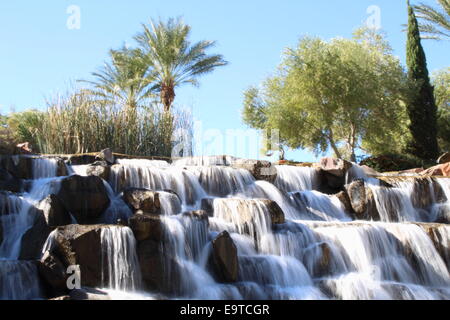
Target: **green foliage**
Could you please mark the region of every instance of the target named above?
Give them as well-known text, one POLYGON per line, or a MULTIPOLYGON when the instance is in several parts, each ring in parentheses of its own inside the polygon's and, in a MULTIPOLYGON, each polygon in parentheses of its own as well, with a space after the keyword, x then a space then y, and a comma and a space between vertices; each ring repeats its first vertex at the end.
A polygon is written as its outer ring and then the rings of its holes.
POLYGON ((330 146, 336 156, 355 160, 357 148, 370 152, 379 152, 389 150, 401 150, 406 135, 405 97, 408 93, 407 79, 398 59, 394 57, 388 44, 380 34, 364 29, 356 32, 353 40, 337 38, 327 42, 317 38, 302 38, 297 47, 285 52, 284 59, 277 72, 264 82, 260 91, 251 88, 245 92, 244 101, 243 119, 249 126, 259 129, 279 128, 282 143, 293 149, 306 148, 318 153, 325 152, 330 146))
POLYGON ((133 108, 137 108, 140 104, 145 103, 153 96, 150 85, 153 79, 147 77, 149 67, 136 50, 131 50, 124 48, 120 50, 111 50, 110 53, 111 62, 105 64, 105 66, 97 72, 92 73, 96 80, 94 81, 81 81, 92 85, 92 89, 88 90, 100 103, 113 104, 118 104, 133 108))
POLYGON ((191 119, 187 113, 176 111, 172 114, 165 113, 155 105, 142 106, 138 108, 128 108, 121 105, 113 105, 99 102, 90 92, 80 91, 58 99, 49 105, 47 112, 41 115, 40 127, 33 129, 33 137, 35 141, 35 151, 50 154, 68 154, 94 152, 106 148, 110 148, 116 152, 121 153, 140 156, 170 156, 175 141, 172 141, 173 131, 181 129, 190 132, 192 125, 191 119))
POLYGON ((420 28, 420 32, 424 35, 423 38, 439 40, 442 39, 450 40, 450 0, 436 0, 441 8, 434 8, 428 5, 422 3, 418 6, 414 6, 414 10, 422 22, 419 26, 420 28))
POLYGON ((424 168, 432 165, 428 162, 413 156, 405 154, 387 153, 389 154, 385 154, 366 158, 360 162, 360 165, 365 165, 379 172, 386 172, 401 171, 416 168, 424 168))
POLYGON ((223 66, 227 64, 221 55, 215 54, 211 55, 206 52, 216 45, 214 41, 200 41, 192 44, 189 40, 191 28, 180 19, 170 19, 167 21, 153 21, 148 25, 143 25, 143 31, 134 37, 138 44, 136 51, 139 57, 147 67, 146 76, 146 80, 151 83, 151 90, 160 94, 161 102, 168 112, 175 98, 175 89, 181 85, 186 84, 198 85, 198 77, 213 71, 216 67, 223 66))
POLYGON ((21 112, 15 113, 11 113, 7 119, 6 124, 13 134, 13 139, 19 143, 29 142, 33 146, 37 146, 37 142, 36 138, 38 130, 41 128, 43 120, 45 116, 44 113, 36 110, 28 110, 21 112))
POLYGON ((0 154, 11 154, 15 152, 15 146, 17 145, 17 141, 14 139, 14 135, 12 131, 8 126, 7 123, 8 121, 8 117, 0 114, 0 154))
POLYGON ((450 68, 446 68, 435 74, 433 78, 434 93, 435 95, 436 103, 438 107, 438 140, 441 150, 446 152, 450 151, 450 68))
POLYGON ((410 120, 410 130, 412 139, 408 146, 408 152, 420 158, 429 160, 438 158, 439 150, 437 140, 437 110, 433 93, 433 89, 430 83, 425 54, 421 43, 418 23, 413 10, 408 1, 408 11, 409 15, 408 24, 407 57, 408 74, 410 81, 414 88, 414 91, 408 105, 408 112, 410 120))

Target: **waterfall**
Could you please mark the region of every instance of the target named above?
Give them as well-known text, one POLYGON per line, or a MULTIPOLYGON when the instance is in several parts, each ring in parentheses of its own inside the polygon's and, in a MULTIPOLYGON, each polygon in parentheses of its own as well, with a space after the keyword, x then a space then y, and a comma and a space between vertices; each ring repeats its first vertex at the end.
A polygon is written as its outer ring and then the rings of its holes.
POLYGON ((58 160, 54 159, 42 158, 33 158, 32 161, 32 169, 33 179, 37 179, 46 178, 56 177, 57 173, 58 164, 58 160))
POLYGON ((39 280, 37 273, 38 273, 37 268, 35 263, 31 261, 8 261, 0 260, 0 300, 20 300, 41 299, 43 296, 39 280))
POLYGON ((135 291, 141 287, 141 276, 138 259, 136 253, 136 242, 131 229, 124 227, 109 227, 101 229, 101 244, 105 253, 103 261, 103 270, 107 270, 107 273, 102 275, 103 283, 110 289, 124 291, 135 291))
MULTIPOLYGON (((450 189, 450 179, 403 176, 385 176, 383 184, 362 167, 353 164, 346 174, 346 184, 361 178, 373 196, 381 221, 356 221, 342 202, 342 197, 319 192, 320 175, 315 167, 276 166, 277 176, 274 182, 256 181, 250 171, 231 167, 236 158, 225 156, 178 158, 171 163, 162 160, 120 159, 112 166, 109 181, 103 181, 111 203, 101 217, 101 275, 103 290, 113 299, 378 299, 450 299, 450 226, 450 189), (123 192, 127 187, 142 188, 158 192, 161 209, 158 216, 143 218, 140 231, 130 222, 130 228, 116 225, 119 221, 125 225, 133 213, 123 199, 123 192), (233 249, 223 255, 233 255, 234 283, 223 283, 216 265, 217 239, 224 232, 233 249), (161 292, 143 292, 150 281, 146 272, 151 272, 150 277, 160 277, 153 287, 161 287, 161 292), (140 267, 147 261, 153 265, 140 267), (203 209, 206 213, 190 211, 203 209)), ((33 179, 27 182, 26 193, 0 192, 0 299, 38 299, 43 297, 35 261, 19 261, 22 237, 33 224, 37 206, 47 195, 58 192, 61 178, 56 177, 58 164, 56 159, 37 158, 32 160, 33 179)), ((56 242, 54 230, 44 245, 43 252, 51 249, 56 242)), ((72 173, 86 175, 87 165, 69 167, 72 173)))
POLYGON ((308 190, 312 190, 317 188, 318 181, 318 177, 316 168, 308 167, 299 167, 291 166, 279 165, 276 166, 277 172, 277 177, 275 182, 275 186, 279 189, 286 192, 291 192, 308 190))

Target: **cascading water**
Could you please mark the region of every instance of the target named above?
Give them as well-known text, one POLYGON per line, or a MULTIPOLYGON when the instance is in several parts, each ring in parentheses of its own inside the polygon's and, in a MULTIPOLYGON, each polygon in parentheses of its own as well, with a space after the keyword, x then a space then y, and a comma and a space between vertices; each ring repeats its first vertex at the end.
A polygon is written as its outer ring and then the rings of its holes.
POLYGON ((108 289, 123 291, 135 291, 141 288, 141 276, 138 259, 136 253, 136 241, 132 232, 131 229, 124 227, 108 227, 101 230, 101 246, 105 252, 102 263, 103 263, 103 270, 108 270, 102 276, 103 282, 108 289))
MULTIPOLYGON (((122 159, 112 166, 109 181, 104 181, 111 203, 101 217, 101 223, 111 224, 126 220, 134 214, 121 198, 122 193, 127 187, 143 188, 158 192, 161 205, 160 219, 163 233, 157 248, 162 251, 164 274, 162 283, 173 289, 171 293, 142 293, 144 277, 140 272, 139 243, 129 227, 107 226, 101 229, 101 245, 103 253, 103 286, 111 298, 123 299, 174 298, 201 299, 450 299, 450 228, 443 224, 430 224, 450 217, 450 179, 423 180, 419 186, 416 180, 389 181, 391 186, 381 184, 378 179, 367 176, 363 168, 354 165, 346 175, 346 183, 362 178, 371 191, 382 222, 353 221, 338 197, 318 192, 320 182, 317 169, 307 167, 277 166, 277 178, 273 184, 266 181, 256 181, 249 171, 230 167, 235 158, 220 156, 179 159, 170 164, 166 161, 122 159), (237 281, 224 284, 218 279, 212 266, 213 240, 224 231, 228 232, 236 248, 239 263, 237 281), (203 198, 212 203, 208 217, 185 212, 201 209, 203 198), (285 218, 277 217, 272 202, 278 204, 285 218), (417 196, 418 190, 429 195, 426 199, 417 196)), ((33 162, 33 181, 28 192, 21 194, 0 193, 0 211, 3 230, 3 239, 0 248, 0 299, 43 298, 34 263, 17 261, 21 236, 31 227, 33 207, 47 195, 56 192, 61 178, 56 178, 57 163, 53 160, 40 160, 33 162)), ((87 175, 86 166, 73 166, 68 172, 87 175)), ((48 249, 51 235, 44 249, 48 249)))

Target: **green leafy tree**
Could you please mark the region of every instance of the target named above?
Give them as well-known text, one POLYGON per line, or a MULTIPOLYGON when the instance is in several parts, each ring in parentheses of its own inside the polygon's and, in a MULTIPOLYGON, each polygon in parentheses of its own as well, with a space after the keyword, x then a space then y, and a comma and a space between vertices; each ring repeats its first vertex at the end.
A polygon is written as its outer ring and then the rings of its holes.
POLYGON ((438 107, 438 139, 440 147, 443 151, 450 151, 450 68, 447 68, 436 73, 433 77, 433 84, 435 88, 434 92, 435 94, 436 103, 438 107))
POLYGON ((441 39, 450 40, 450 0, 437 0, 438 5, 439 3, 440 8, 433 8, 432 6, 421 3, 420 5, 414 6, 414 10, 422 22, 419 26, 420 27, 420 31, 423 35, 423 39, 424 38, 439 40, 441 39))
POLYGON ((249 126, 259 129, 275 128, 279 130, 281 143, 293 149, 306 148, 318 153, 325 152, 331 147, 337 157, 356 161, 356 149, 377 153, 389 150, 394 151, 401 150, 407 131, 406 114, 404 98, 408 91, 406 75, 397 58, 392 55, 390 47, 381 35, 365 29, 356 31, 354 39, 334 39, 328 42, 315 38, 302 38, 297 47, 286 51, 282 63, 275 74, 264 82, 261 89, 251 88, 245 92, 244 99, 243 119, 249 126))
POLYGON ((408 147, 408 151, 412 154, 425 160, 429 160, 436 159, 439 153, 437 138, 437 110, 432 87, 430 82, 425 53, 421 44, 420 33, 417 20, 413 10, 408 1, 408 13, 409 17, 408 22, 407 55, 408 76, 414 87, 414 92, 408 104, 408 112, 410 120, 410 128, 412 139, 408 147))
POLYGON ((215 45, 215 41, 200 41, 192 44, 189 40, 191 28, 179 19, 170 19, 166 22, 162 21, 151 21, 150 25, 143 25, 143 32, 137 35, 135 38, 139 45, 139 50, 142 58, 150 68, 150 72, 148 74, 149 80, 153 82, 151 89, 159 93, 161 102, 164 105, 165 111, 169 111, 176 96, 175 89, 181 85, 188 83, 194 85, 198 85, 198 77, 213 71, 216 67, 223 66, 227 64, 222 55, 214 54, 207 54, 207 51, 215 45))

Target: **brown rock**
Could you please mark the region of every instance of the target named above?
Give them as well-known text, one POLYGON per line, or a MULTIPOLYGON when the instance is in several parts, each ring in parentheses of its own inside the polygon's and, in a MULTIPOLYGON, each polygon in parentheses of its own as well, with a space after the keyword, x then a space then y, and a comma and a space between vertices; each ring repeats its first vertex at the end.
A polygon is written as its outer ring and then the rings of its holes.
POLYGON ((450 177, 450 162, 446 162, 448 163, 440 164, 438 165, 430 168, 422 172, 421 171, 421 175, 432 176, 439 176, 450 177))
POLYGON ((159 242, 150 239, 138 242, 137 251, 139 260, 143 283, 146 290, 159 292, 170 295, 178 295, 182 294, 181 279, 180 269, 176 259, 174 259, 170 252, 164 249, 164 245, 159 242))
POLYGON ((45 219, 44 215, 37 210, 33 209, 28 213, 34 216, 34 222, 32 227, 26 231, 22 237, 21 244, 21 249, 20 253, 19 260, 34 260, 39 258, 41 254, 44 244, 51 230, 48 226, 45 219))
POLYGON ((163 240, 164 236, 164 226, 161 220, 160 216, 154 215, 148 215, 136 214, 129 218, 129 226, 133 232, 137 241, 143 241, 149 239, 159 242, 163 240))
POLYGON ((60 260, 55 256, 48 251, 46 251, 38 263, 38 269, 40 277, 43 281, 45 288, 46 293, 47 291, 47 296, 52 297, 56 297, 61 296, 67 293, 68 289, 66 284, 67 278, 66 269, 60 260))
POLYGON ((198 210, 194 211, 184 212, 183 215, 192 219, 203 221, 205 221, 209 226, 209 218, 207 212, 203 210, 198 210))
POLYGON ((97 161, 87 167, 86 172, 88 176, 97 176, 106 181, 108 181, 110 176, 111 168, 105 161, 97 161))
POLYGON ((58 227, 55 232, 53 242, 50 253, 59 259, 66 268, 71 265, 79 265, 81 274, 81 285, 89 287, 100 287, 103 285, 102 274, 105 280, 109 278, 107 266, 102 264, 106 253, 102 250, 101 241, 101 229, 111 227, 107 225, 67 225, 69 226, 58 227))
POLYGON ((99 152, 96 157, 97 159, 105 161, 110 164, 114 164, 115 160, 113 153, 111 149, 107 148, 99 152))
POLYGON ((212 257, 215 274, 219 281, 227 283, 231 282, 235 282, 238 280, 239 268, 239 264, 238 260, 237 249, 232 239, 227 231, 223 231, 217 238, 212 241, 212 257))
POLYGON ((356 219, 373 220, 380 220, 380 216, 376 206, 375 200, 372 191, 366 187, 363 180, 357 180, 346 186, 346 191, 350 201, 356 219))
POLYGON ((41 201, 37 207, 42 213, 44 215, 47 225, 51 227, 55 227, 67 225, 71 223, 71 217, 69 212, 67 211, 62 202, 56 195, 52 194, 48 196, 48 197, 41 201))
POLYGON ((136 211, 141 210, 144 214, 157 215, 161 214, 161 205, 159 193, 157 192, 145 189, 129 188, 124 191, 123 196, 123 200, 129 205, 132 210, 136 211))
POLYGON ((352 163, 342 159, 337 159, 329 157, 325 157, 327 158, 322 158, 320 161, 320 169, 327 173, 337 177, 344 177, 348 170, 352 167, 352 163))
POLYGON ((101 178, 94 176, 82 177, 77 175, 73 175, 62 180, 60 189, 57 195, 59 199, 63 202, 64 206, 75 218, 79 224, 90 224, 97 223, 100 217, 110 204, 110 200, 105 186, 101 178))
POLYGON ((236 169, 245 169, 249 171, 253 175, 256 180, 262 180, 267 181, 273 183, 276 179, 277 175, 277 171, 275 166, 271 162, 267 161, 259 160, 254 160, 238 159, 232 163, 232 167, 236 169))
POLYGON ((348 192, 342 191, 338 193, 335 196, 340 200, 344 207, 346 212, 349 213, 354 213, 353 207, 352 207, 350 199, 347 193, 348 192))

